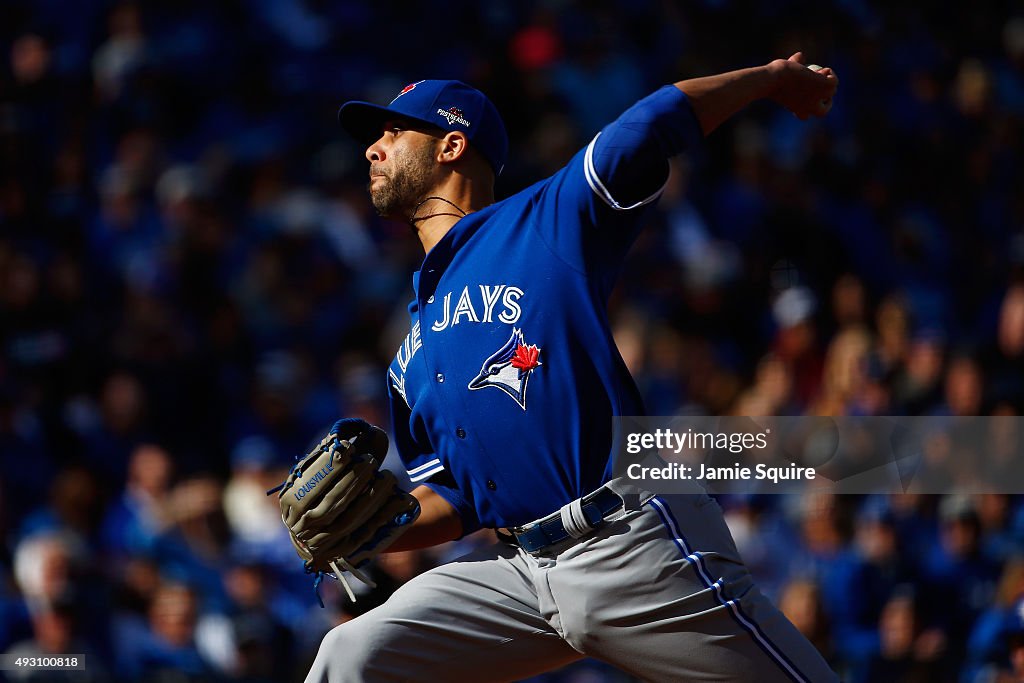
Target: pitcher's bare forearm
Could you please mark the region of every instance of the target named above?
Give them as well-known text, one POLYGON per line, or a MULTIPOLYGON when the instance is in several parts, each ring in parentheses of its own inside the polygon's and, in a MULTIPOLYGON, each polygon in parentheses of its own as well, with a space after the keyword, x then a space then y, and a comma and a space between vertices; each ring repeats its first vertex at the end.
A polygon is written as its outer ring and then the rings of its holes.
POLYGON ((462 522, 456 510, 443 498, 427 486, 419 486, 411 492, 420 502, 421 512, 419 517, 410 528, 384 552, 397 552, 425 548, 441 544, 459 538, 462 534, 462 522))
POLYGON ((814 72, 805 67, 802 53, 797 53, 786 60, 778 59, 764 65, 705 77, 684 80, 673 84, 687 95, 703 131, 707 135, 738 112, 756 100, 770 98, 802 119, 824 115, 828 110, 822 103, 831 99, 838 85, 838 79, 829 67, 814 72))

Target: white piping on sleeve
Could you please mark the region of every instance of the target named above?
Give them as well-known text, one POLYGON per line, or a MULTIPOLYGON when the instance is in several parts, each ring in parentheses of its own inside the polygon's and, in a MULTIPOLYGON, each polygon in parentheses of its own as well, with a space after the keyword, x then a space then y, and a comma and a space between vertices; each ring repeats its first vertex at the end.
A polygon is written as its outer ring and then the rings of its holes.
POLYGON ((445 469, 441 463, 439 457, 432 460, 411 470, 406 470, 411 482, 416 482, 421 481, 445 469))
POLYGON ((595 144, 602 132, 598 132, 588 146, 585 154, 584 165, 584 171, 587 182, 596 195, 614 210, 623 211, 631 210, 653 202, 661 196, 668 184, 668 178, 660 189, 646 199, 628 206, 621 205, 614 199, 599 177, 594 167, 593 160, 593 151, 595 144))

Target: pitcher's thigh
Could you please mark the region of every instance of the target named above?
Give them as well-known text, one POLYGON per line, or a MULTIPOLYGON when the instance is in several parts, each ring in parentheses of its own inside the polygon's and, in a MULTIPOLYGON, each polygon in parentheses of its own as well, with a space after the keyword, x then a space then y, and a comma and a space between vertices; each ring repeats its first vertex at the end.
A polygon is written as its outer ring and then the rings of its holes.
POLYGON ((730 681, 735 683, 764 682, 830 683, 838 680, 817 651, 754 587, 743 595, 729 598, 728 605, 713 607, 701 613, 684 615, 663 614, 652 622, 638 624, 630 632, 592 654, 646 681, 730 681))
POLYGON ((552 630, 538 613, 537 601, 528 577, 516 569, 514 552, 497 546, 424 573, 401 587, 385 604, 335 628, 324 637, 306 683, 347 683, 387 681, 506 681, 521 679, 558 667, 582 657, 552 630))
POLYGON ((648 681, 833 681, 837 679, 818 652, 756 588, 737 553, 717 503, 703 495, 670 499, 657 498, 612 525, 583 552, 563 568, 552 585, 569 627, 565 638, 586 654, 605 660, 648 681), (590 588, 581 599, 567 599, 581 584, 590 588), (575 576, 585 569, 586 583, 575 576))

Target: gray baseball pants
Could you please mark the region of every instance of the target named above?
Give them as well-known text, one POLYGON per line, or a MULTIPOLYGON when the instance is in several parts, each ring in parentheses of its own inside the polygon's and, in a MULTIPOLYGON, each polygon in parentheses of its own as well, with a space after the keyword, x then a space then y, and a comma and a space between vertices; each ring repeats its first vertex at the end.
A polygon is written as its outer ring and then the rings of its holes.
POLYGON ((640 679, 654 681, 796 681, 814 683, 839 680, 816 650, 755 587, 736 549, 717 502, 705 494, 657 497, 616 481, 609 484, 627 503, 602 527, 581 541, 569 541, 538 557, 501 542, 424 573, 402 586, 384 605, 331 630, 323 640, 306 682, 353 683, 387 681, 514 681, 548 671, 587 656, 603 660, 640 679))

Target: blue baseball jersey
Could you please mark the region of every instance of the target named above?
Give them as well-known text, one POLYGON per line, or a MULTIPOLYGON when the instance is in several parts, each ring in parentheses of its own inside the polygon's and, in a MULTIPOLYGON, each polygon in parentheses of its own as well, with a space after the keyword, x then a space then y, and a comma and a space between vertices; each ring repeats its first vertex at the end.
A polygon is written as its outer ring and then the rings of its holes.
POLYGON ((667 159, 701 138, 700 128, 683 92, 668 85, 637 103, 602 131, 559 172, 517 194, 460 219, 429 252, 413 278, 414 299, 409 306, 411 329, 388 369, 388 386, 396 446, 412 481, 428 485, 458 510, 466 534, 479 528, 522 525, 598 488, 611 477, 612 416, 644 414, 639 393, 614 343, 607 314, 607 302, 625 255, 667 177, 667 159))

